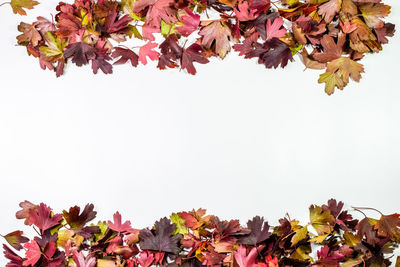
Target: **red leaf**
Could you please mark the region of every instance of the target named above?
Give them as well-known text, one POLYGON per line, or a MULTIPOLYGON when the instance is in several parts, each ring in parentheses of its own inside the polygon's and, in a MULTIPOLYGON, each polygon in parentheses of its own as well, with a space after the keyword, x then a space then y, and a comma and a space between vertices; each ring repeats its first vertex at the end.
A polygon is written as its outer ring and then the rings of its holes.
POLYGON ((244 1, 238 4, 239 11, 238 9, 234 9, 234 11, 238 20, 241 21, 247 21, 255 19, 255 13, 258 11, 255 9, 251 9, 249 12, 249 5, 247 1, 244 1))
POLYGON ((140 253, 140 257, 138 259, 138 263, 143 267, 147 267, 151 266, 154 260, 154 258, 153 254, 148 251, 143 251, 140 253))
POLYGON ((237 248, 239 249, 235 252, 234 253, 234 257, 239 267, 257 267, 257 263, 256 262, 258 253, 256 247, 253 247, 247 255, 246 249, 247 250, 245 246, 241 245, 237 248))
POLYGON ((136 67, 138 64, 138 55, 131 50, 129 49, 119 47, 115 47, 117 48, 114 48, 114 52, 112 53, 112 57, 115 59, 119 57, 119 59, 113 64, 124 64, 129 61, 130 61, 133 67, 136 67))
POLYGON ((121 214, 118 212, 116 212, 113 216, 114 223, 110 221, 108 221, 109 228, 117 232, 123 233, 124 232, 131 232, 135 230, 131 227, 131 223, 129 220, 124 222, 122 225, 121 220, 121 214))
POLYGON ((286 28, 283 27, 283 19, 281 17, 275 18, 272 24, 271 23, 271 19, 268 19, 267 22, 266 26, 267 40, 274 38, 274 37, 279 38, 284 37, 287 31, 286 28))
POLYGON ((181 18, 181 22, 185 25, 183 26, 175 28, 182 34, 182 35, 187 37, 197 29, 200 23, 200 17, 198 14, 194 14, 190 9, 186 8, 185 11, 189 16, 182 16, 181 18))
POLYGON ((62 215, 60 214, 51 215, 51 209, 43 203, 42 203, 36 208, 38 209, 31 209, 29 212, 29 217, 28 219, 30 223, 36 225, 42 232, 53 227, 58 224, 61 219, 62 219, 62 215))
POLYGON ((147 63, 147 61, 146 57, 148 57, 153 61, 158 59, 159 55, 159 53, 153 50, 157 45, 156 43, 148 42, 148 43, 141 47, 140 46, 139 53, 139 61, 144 65, 148 64, 147 63))
POLYGON ((26 253, 26 257, 27 259, 23 262, 23 266, 27 266, 34 265, 38 262, 41 257, 42 253, 40 248, 36 241, 32 240, 31 242, 25 244, 24 246, 27 250, 26 253))
POLYGON ((9 244, 14 248, 17 250, 21 250, 23 248, 21 244, 21 243, 25 243, 29 241, 30 240, 26 237, 22 236, 23 232, 21 231, 15 231, 13 232, 8 234, 4 236, 4 237, 9 244))

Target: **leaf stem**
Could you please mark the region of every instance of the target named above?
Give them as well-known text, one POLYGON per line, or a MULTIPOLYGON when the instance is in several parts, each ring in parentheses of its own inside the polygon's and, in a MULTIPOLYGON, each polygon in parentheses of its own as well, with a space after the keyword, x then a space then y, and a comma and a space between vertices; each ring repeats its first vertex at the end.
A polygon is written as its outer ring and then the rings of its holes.
POLYGON ((3 2, 5 3, 1 3, 0 6, 6 5, 7 4, 11 4, 11 2, 3 2))
POLYGON ((362 207, 351 207, 354 209, 359 211, 362 210, 372 210, 377 212, 382 216, 384 216, 384 214, 380 211, 374 208, 362 207))

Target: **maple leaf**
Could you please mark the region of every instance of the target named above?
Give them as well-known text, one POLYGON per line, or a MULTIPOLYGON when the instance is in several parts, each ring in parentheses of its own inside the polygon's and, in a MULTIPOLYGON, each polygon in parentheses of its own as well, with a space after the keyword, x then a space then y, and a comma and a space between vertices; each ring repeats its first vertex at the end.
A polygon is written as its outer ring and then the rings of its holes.
POLYGON ((4 256, 10 261, 6 264, 6 267, 21 267, 23 266, 23 262, 24 260, 18 255, 10 249, 7 245, 3 244, 3 252, 4 256))
POLYGON ((141 230, 139 236, 143 240, 138 244, 142 250, 152 250, 162 252, 166 252, 174 254, 178 254, 180 250, 177 244, 181 237, 178 235, 173 235, 176 227, 168 218, 164 217, 155 223, 155 230, 154 235, 151 230, 147 229, 141 230))
POLYGON ((349 22, 351 21, 346 21, 343 25, 342 21, 339 22, 342 29, 344 33, 348 34, 356 30, 357 28, 357 24, 353 23, 349 22))
POLYGON ((385 23, 384 27, 380 28, 376 28, 374 29, 376 33, 378 41, 382 44, 386 44, 389 42, 387 38, 386 38, 387 36, 392 37, 394 36, 395 29, 395 25, 390 23, 385 23))
POLYGON ((220 241, 230 237, 231 235, 236 233, 240 231, 242 229, 238 220, 232 220, 228 221, 224 220, 222 221, 217 217, 213 217, 212 220, 215 227, 214 233, 214 237, 216 241, 220 241))
POLYGON ((127 28, 132 19, 129 15, 126 15, 122 17, 117 19, 118 13, 115 9, 111 11, 106 18, 105 23, 105 31, 110 34, 113 33, 120 31, 127 28))
POLYGON ((307 238, 308 234, 308 230, 306 225, 305 227, 301 227, 300 229, 296 230, 294 235, 293 235, 291 239, 291 243, 292 247, 296 245, 298 243, 306 238, 307 238))
POLYGON ((71 229, 76 230, 82 229, 87 223, 93 220, 96 216, 97 212, 94 211, 94 205, 92 204, 87 204, 81 214, 80 211, 80 207, 76 206, 70 208, 69 211, 64 210, 63 212, 63 216, 67 223, 70 225, 71 229))
POLYGON ((325 92, 329 95, 333 94, 335 90, 335 86, 336 87, 341 90, 343 89, 346 84, 343 81, 339 75, 340 74, 330 72, 326 72, 326 73, 321 74, 319 79, 318 82, 321 83, 325 83, 325 92))
POLYGON ((139 12, 148 7, 149 7, 146 16, 146 24, 153 26, 160 29, 161 24, 161 20, 168 24, 172 23, 177 21, 176 14, 176 10, 171 7, 175 1, 172 0, 140 0, 132 4, 132 8, 133 12, 139 12))
POLYGON ((395 242, 400 242, 400 214, 395 213, 397 214, 386 215, 382 215, 379 221, 378 220, 374 227, 378 232, 378 235, 382 237, 388 237, 392 240, 397 241, 395 242))
POLYGON ((66 47, 67 43, 65 42, 60 38, 51 32, 46 32, 44 36, 44 38, 46 42, 46 46, 40 46, 39 51, 44 55, 51 61, 55 61, 59 60, 64 57, 63 56, 63 52, 65 47, 66 47))
POLYGON ((258 252, 256 247, 253 247, 247 255, 247 250, 245 246, 241 245, 240 245, 237 250, 238 251, 234 252, 234 257, 239 267, 257 267, 257 258, 258 252))
POLYGON ((324 35, 321 41, 321 44, 323 48, 323 53, 315 53, 312 57, 322 63, 326 63, 333 60, 338 58, 342 56, 343 47, 346 41, 346 35, 344 34, 339 34, 339 38, 336 44, 334 40, 331 36, 327 35, 324 35))
POLYGON ((309 209, 310 211, 310 221, 315 230, 317 231, 318 235, 323 235, 331 233, 333 229, 333 225, 335 221, 335 219, 331 214, 329 211, 324 211, 320 206, 312 205, 311 205, 309 209))
POLYGON ((27 249, 26 253, 26 257, 27 259, 23 262, 23 266, 33 266, 38 262, 41 257, 42 253, 40 248, 37 242, 33 240, 28 243, 25 243, 24 247, 27 249))
POLYGON ((33 9, 34 7, 35 6, 39 4, 39 2, 32 0, 11 0, 10 3, 11 6, 14 13, 17 14, 23 15, 27 15, 26 11, 23 9, 33 9))
POLYGON ((375 3, 367 3, 359 6, 359 8, 364 19, 367 25, 372 28, 380 28, 384 26, 384 23, 380 18, 386 17, 390 12, 391 7, 390 6, 379 3, 373 4, 375 3))
POLYGON ((148 64, 147 63, 147 61, 146 57, 149 57, 151 61, 152 60, 157 60, 159 56, 159 54, 158 52, 153 50, 157 45, 156 43, 148 42, 148 43, 140 47, 139 52, 139 61, 144 65, 148 64))
POLYGON ((256 9, 251 9, 249 12, 249 4, 247 1, 243 1, 238 4, 238 9, 235 8, 234 11, 238 20, 241 21, 247 21, 255 19, 256 17, 255 15, 257 11, 256 9))
POLYGON ((57 30, 55 24, 52 22, 43 17, 39 16, 38 18, 37 16, 37 21, 32 24, 44 35, 48 32, 53 32, 57 30))
POLYGON ((179 214, 175 213, 174 213, 170 216, 170 220, 174 223, 176 227, 173 233, 173 235, 180 234, 184 235, 189 233, 189 230, 187 226, 186 228, 185 221, 179 214))
POLYGON ((182 16, 180 21, 183 23, 183 26, 178 27, 176 28, 183 36, 187 37, 197 29, 200 23, 200 15, 196 14, 193 13, 190 9, 186 8, 185 11, 186 12, 188 16, 182 16))
POLYGON ((328 64, 327 67, 326 73, 320 75, 319 83, 326 83, 325 90, 327 94, 331 94, 334 92, 334 88, 343 89, 345 85, 347 85, 349 81, 349 76, 353 81, 359 82, 361 78, 361 75, 364 71, 363 65, 356 62, 346 57, 343 57, 336 59, 328 64))
POLYGON ((153 254, 147 251, 142 251, 140 254, 138 259, 137 260, 141 267, 147 267, 151 266, 154 260, 154 258, 153 254))
POLYGON ((77 42, 75 43, 69 44, 66 48, 64 52, 64 57, 67 58, 72 57, 72 62, 76 64, 78 67, 88 64, 89 60, 96 58, 96 51, 94 47, 86 43, 82 42, 77 42))
POLYGON ((202 45, 209 49, 210 49, 215 42, 215 52, 222 58, 224 58, 231 48, 230 44, 230 40, 232 37, 232 33, 230 27, 226 23, 221 20, 211 22, 205 26, 200 30, 199 35, 202 36, 202 45))
POLYGON ((266 29, 267 40, 269 40, 276 37, 277 38, 279 38, 284 37, 287 31, 283 26, 284 20, 280 17, 275 19, 271 25, 271 19, 269 19, 267 20, 266 29))
POLYGON ((102 70, 104 74, 109 74, 113 73, 112 66, 108 61, 112 60, 111 59, 111 57, 105 52, 98 52, 97 51, 96 56, 93 60, 92 58, 92 69, 94 74, 98 74, 97 73, 100 68, 102 70))
POLYGON ((50 207, 46 206, 44 203, 40 203, 40 205, 36 207, 38 208, 36 209, 30 209, 29 212, 29 218, 28 218, 30 223, 36 225, 42 232, 55 226, 59 224, 59 223, 62 218, 62 214, 57 214, 53 215, 52 216, 50 207))
POLYGON ((96 258, 91 256, 85 257, 82 252, 73 251, 73 259, 76 265, 76 267, 94 267, 96 264, 96 258))
POLYGON ((247 54, 254 50, 258 45, 258 47, 262 46, 258 43, 257 44, 258 37, 258 33, 256 32, 244 39, 243 43, 241 43, 233 45, 234 50, 238 52, 239 52, 239 56, 242 56, 247 54))
POLYGON ((25 219, 24 223, 26 224, 24 225, 31 225, 31 224, 28 219, 29 217, 29 213, 31 209, 36 209, 37 207, 37 205, 33 204, 30 202, 25 200, 25 201, 20 203, 19 206, 23 209, 21 210, 16 212, 16 218, 19 219, 25 219))
POLYGON ((173 68, 177 67, 176 60, 182 57, 182 48, 178 45, 177 40, 178 40, 176 35, 175 34, 171 34, 166 38, 164 42, 160 44, 161 55, 159 59, 158 65, 157 67, 161 69, 165 69, 167 66, 171 68, 173 68))
POLYGON ((114 222, 108 221, 108 224, 109 228, 115 231, 120 233, 131 232, 134 230, 131 226, 131 222, 129 220, 125 221, 122 225, 122 221, 121 214, 117 211, 113 216, 113 218, 114 222))
POLYGON ((136 67, 138 64, 138 55, 130 49, 118 47, 115 47, 112 56, 114 59, 119 58, 114 64, 124 64, 129 61, 130 61, 133 67, 136 67))
POLYGON ((15 231, 3 236, 10 245, 17 250, 21 250, 23 248, 21 244, 24 243, 28 242, 30 240, 26 237, 22 236, 24 232, 20 231, 15 231))
POLYGON ((191 45, 186 49, 184 49, 182 54, 181 61, 181 65, 182 69, 186 69, 188 73, 192 74, 192 75, 196 74, 196 70, 192 62, 196 62, 201 64, 205 64, 209 62, 209 60, 203 56, 203 48, 198 44, 195 43, 191 45))
POLYGON ((341 5, 341 0, 331 0, 319 6, 318 13, 319 14, 324 16, 324 20, 328 23, 330 23, 338 12, 340 11, 341 5))
POLYGON ((322 63, 317 61, 313 59, 312 55, 309 55, 306 49, 304 48, 301 53, 301 59, 303 63, 306 67, 307 68, 314 69, 318 69, 318 70, 327 68, 326 67, 326 63, 322 63))
POLYGON ((267 69, 272 67, 276 68, 280 65, 283 69, 287 65, 289 61, 293 61, 292 53, 289 47, 285 43, 281 41, 277 38, 272 39, 268 40, 264 43, 262 48, 257 52, 256 50, 256 54, 259 53, 259 62, 263 63, 267 69))
POLYGON ((366 242, 374 246, 377 242, 379 242, 376 231, 373 229, 373 225, 371 225, 370 220, 367 218, 363 218, 365 219, 360 220, 356 227, 356 230, 358 230, 358 233, 357 233, 359 237, 364 237, 365 235, 366 241, 366 242))
POLYGON ((257 216, 247 222, 247 228, 251 230, 250 234, 239 239, 240 243, 247 245, 253 245, 255 246, 269 238, 272 235, 269 231, 269 227, 268 222, 264 222, 264 218, 259 216, 257 216))
POLYGON ((22 45, 26 45, 30 43, 34 46, 37 46, 42 39, 41 35, 37 30, 34 25, 29 24, 22 22, 21 22, 18 27, 18 31, 22 32, 22 34, 18 35, 17 38, 18 44, 22 45))

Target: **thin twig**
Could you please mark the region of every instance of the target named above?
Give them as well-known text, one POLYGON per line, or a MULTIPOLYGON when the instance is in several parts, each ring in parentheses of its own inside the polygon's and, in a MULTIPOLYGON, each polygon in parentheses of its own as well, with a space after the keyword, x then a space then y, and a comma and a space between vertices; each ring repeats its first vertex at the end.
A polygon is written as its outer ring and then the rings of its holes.
POLYGON ((382 216, 384 216, 384 214, 378 210, 374 208, 362 207, 352 207, 353 209, 358 210, 372 210, 377 212, 382 216))
POLYGON ((0 6, 6 5, 7 4, 11 4, 11 2, 3 2, 5 3, 1 3, 0 6))

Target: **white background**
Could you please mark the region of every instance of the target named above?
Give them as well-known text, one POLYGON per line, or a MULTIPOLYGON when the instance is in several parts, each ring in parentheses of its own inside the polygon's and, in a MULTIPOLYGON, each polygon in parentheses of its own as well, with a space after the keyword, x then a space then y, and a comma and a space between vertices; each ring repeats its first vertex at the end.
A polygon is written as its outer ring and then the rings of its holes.
MULTIPOLYGON (((128 65, 115 67, 113 75, 92 75, 90 67, 80 68, 70 65, 65 76, 56 79, 54 72, 41 70, 36 59, 27 56, 25 48, 15 46, 16 26, 20 20, 32 22, 37 15, 55 14, 56 0, 46 0, 26 17, 14 16, 8 6, 1 7, 0 78, 0 199, 1 211, 0 232, 4 234, 23 227, 23 222, 15 219, 18 203, 26 199, 36 203, 43 201, 59 211, 72 205, 93 202, 98 210, 99 219, 109 219, 117 209, 138 228, 149 226, 157 219, 172 212, 202 207, 223 218, 239 218, 243 222, 255 215, 263 215, 274 225, 286 212, 306 222, 310 203, 321 204, 333 196, 350 205, 372 206, 388 213, 399 212, 400 147, 399 32, 379 54, 370 55, 364 60, 366 72, 360 84, 352 82, 349 86, 329 97, 317 82, 320 71, 304 70, 299 58, 283 70, 268 70, 251 60, 245 60, 236 53, 229 54, 225 60, 215 60, 209 65, 196 65, 198 73, 195 77, 176 70, 160 71, 152 64, 134 69, 128 65)), ((400 25, 400 2, 386 0, 393 8, 388 21, 400 25)))

